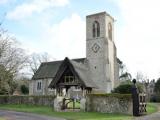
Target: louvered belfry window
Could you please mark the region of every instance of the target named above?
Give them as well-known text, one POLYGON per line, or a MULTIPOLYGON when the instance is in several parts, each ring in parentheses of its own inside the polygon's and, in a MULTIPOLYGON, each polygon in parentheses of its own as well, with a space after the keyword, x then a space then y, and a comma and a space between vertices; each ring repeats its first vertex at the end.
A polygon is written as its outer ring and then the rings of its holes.
POLYGON ((93 37, 99 37, 100 35, 100 25, 98 21, 94 21, 92 31, 93 37))

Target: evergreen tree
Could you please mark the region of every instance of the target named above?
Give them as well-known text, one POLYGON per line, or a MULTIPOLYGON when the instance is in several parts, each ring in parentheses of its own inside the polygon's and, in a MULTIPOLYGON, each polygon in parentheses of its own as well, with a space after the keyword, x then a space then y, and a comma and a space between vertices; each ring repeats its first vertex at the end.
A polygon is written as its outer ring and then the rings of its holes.
POLYGON ((154 91, 159 94, 160 92, 160 77, 155 84, 155 86, 154 91))

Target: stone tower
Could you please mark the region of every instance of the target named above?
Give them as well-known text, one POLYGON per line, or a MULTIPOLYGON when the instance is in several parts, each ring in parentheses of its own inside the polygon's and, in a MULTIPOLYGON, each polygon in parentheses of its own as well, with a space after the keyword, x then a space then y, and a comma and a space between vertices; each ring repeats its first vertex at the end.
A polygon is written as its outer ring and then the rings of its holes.
POLYGON ((89 15, 86 17, 86 54, 89 65, 90 70, 90 74, 91 78, 96 84, 98 88, 99 89, 95 89, 95 92, 99 92, 110 93, 113 88, 118 84, 118 67, 116 53, 116 48, 114 42, 114 20, 110 15, 105 12, 102 12, 100 13, 89 15))

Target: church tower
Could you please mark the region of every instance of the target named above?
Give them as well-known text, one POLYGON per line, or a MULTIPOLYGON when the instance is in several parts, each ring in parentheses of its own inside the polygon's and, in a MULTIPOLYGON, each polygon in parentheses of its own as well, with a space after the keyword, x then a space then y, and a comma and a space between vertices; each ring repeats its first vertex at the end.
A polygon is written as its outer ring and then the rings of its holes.
POLYGON ((95 88, 95 92, 99 92, 98 91, 106 93, 110 93, 113 88, 118 84, 118 67, 116 53, 116 48, 114 42, 114 20, 110 15, 105 12, 102 12, 100 13, 89 15, 86 17, 86 54, 89 65, 91 79, 94 81, 98 88, 97 91, 95 88))

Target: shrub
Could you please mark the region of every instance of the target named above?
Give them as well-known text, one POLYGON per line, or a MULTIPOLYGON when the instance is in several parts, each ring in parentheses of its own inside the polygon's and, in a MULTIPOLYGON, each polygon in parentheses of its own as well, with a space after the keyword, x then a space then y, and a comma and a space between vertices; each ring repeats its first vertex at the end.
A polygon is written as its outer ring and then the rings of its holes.
POLYGON ((160 95, 153 95, 152 97, 151 95, 150 102, 160 102, 160 95))
POLYGON ((25 85, 21 85, 21 87, 20 88, 22 93, 24 94, 28 94, 29 92, 29 88, 25 85))
POLYGON ((120 85, 111 92, 115 93, 126 94, 131 94, 131 90, 132 86, 131 84, 123 84, 121 85, 120 85))
POLYGON ((155 84, 155 86, 154 90, 157 94, 160 93, 160 77, 155 84))

